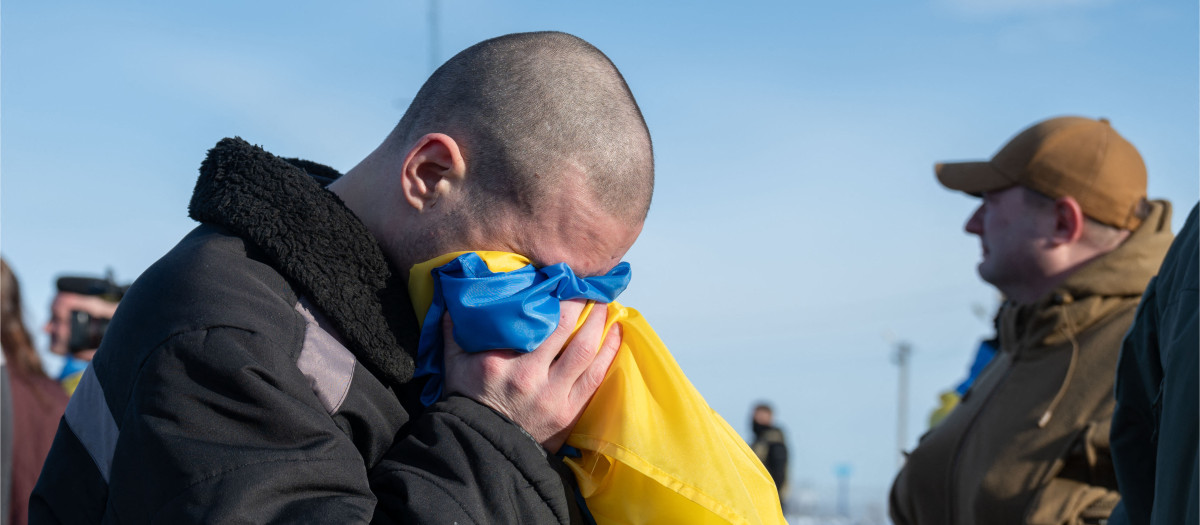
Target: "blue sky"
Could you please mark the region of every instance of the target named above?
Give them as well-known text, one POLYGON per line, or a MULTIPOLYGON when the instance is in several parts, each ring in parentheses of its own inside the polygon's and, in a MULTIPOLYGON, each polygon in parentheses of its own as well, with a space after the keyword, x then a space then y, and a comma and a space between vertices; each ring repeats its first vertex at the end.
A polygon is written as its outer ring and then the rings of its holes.
MULTIPOLYGON (((857 498, 881 504, 896 467, 896 367, 889 361, 892 340, 914 345, 908 447, 916 442, 937 393, 958 381, 989 322, 972 311, 993 308, 996 294, 975 276, 979 244, 961 228, 976 202, 938 187, 930 169, 936 161, 987 158, 1018 130, 1040 119, 1065 113, 1106 118, 1141 151, 1149 168, 1150 194, 1176 203, 1176 228, 1199 195, 1198 10, 1195 1, 969 0, 801 2, 589 2, 441 0, 436 50, 441 60, 479 40, 510 32, 551 29, 578 34, 609 54, 625 75, 647 118, 657 154, 657 189, 644 234, 628 255, 635 277, 622 302, 642 310, 711 405, 744 432, 751 402, 771 399, 793 445, 792 477, 824 494, 834 487, 834 465, 848 461, 857 498)), ((428 2, 40 2, 9 0, 0 5, 0 249, 21 278, 34 329, 45 321, 53 280, 60 273, 100 274, 111 265, 119 280, 132 280, 194 226, 185 209, 204 152, 222 137, 238 135, 279 155, 305 157, 346 171, 378 144, 431 70, 428 2)))

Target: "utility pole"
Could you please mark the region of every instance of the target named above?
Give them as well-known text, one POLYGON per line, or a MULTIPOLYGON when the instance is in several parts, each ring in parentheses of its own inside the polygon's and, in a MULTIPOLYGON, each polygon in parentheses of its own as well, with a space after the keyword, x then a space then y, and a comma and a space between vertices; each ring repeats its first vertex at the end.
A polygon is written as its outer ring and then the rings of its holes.
POLYGON ((430 74, 440 66, 439 55, 439 48, 438 44, 439 40, 438 0, 430 0, 429 7, 429 19, 430 57, 430 74))
POLYGON ((909 360, 912 350, 911 345, 907 342, 901 341, 896 344, 896 350, 893 356, 893 362, 897 365, 899 370, 898 393, 897 445, 898 463, 898 468, 904 465, 904 451, 906 446, 907 430, 909 360))

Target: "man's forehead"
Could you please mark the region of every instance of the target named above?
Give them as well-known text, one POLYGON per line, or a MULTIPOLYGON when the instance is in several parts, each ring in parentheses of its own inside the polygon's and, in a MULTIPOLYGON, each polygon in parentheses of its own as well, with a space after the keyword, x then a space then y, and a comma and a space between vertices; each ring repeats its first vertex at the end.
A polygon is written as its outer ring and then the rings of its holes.
POLYGON ((597 204, 585 195, 568 192, 549 204, 532 224, 520 220, 527 228, 518 237, 521 241, 518 248, 538 267, 565 262, 577 275, 586 276, 604 275, 619 263, 640 233, 642 226, 641 220, 635 225, 610 215, 599 208, 597 204))
POLYGON ((582 277, 589 277, 605 274, 620 263, 623 253, 604 256, 599 254, 595 255, 580 253, 568 253, 558 250, 534 249, 525 254, 536 267, 543 267, 559 263, 565 263, 573 272, 582 277))
POLYGON ((1005 198, 1011 195, 1017 195, 1025 192, 1025 188, 1019 185, 1009 186, 1009 187, 981 192, 980 197, 986 200, 995 200, 1005 198))
POLYGON ((56 293, 54 299, 54 303, 64 305, 77 303, 81 300, 83 296, 72 292, 63 292, 61 291, 56 293))

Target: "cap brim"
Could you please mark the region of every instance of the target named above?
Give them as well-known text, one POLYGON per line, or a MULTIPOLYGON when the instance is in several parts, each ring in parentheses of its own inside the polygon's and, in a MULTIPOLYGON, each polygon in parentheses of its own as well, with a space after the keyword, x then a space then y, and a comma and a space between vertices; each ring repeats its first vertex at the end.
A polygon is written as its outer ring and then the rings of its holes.
POLYGON ((964 192, 974 196, 979 196, 985 192, 1000 190, 1016 185, 1015 181, 1009 179, 996 169, 988 162, 960 162, 956 163, 942 163, 936 164, 934 169, 940 183, 950 189, 964 192))

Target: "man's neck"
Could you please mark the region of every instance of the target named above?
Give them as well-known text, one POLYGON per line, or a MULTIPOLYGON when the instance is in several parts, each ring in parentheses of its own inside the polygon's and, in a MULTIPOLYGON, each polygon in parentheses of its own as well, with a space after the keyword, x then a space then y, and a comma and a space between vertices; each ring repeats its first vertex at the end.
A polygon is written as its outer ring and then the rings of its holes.
POLYGON ((1027 305, 1035 303, 1048 294, 1059 287, 1070 274, 1065 274, 1043 280, 1037 284, 1029 283, 1019 287, 1010 287, 1000 290, 1003 295, 1016 304, 1023 305, 1027 305))
POLYGON ((1070 277, 1095 260, 1116 248, 1106 250, 1076 250, 1048 270, 1045 276, 1035 280, 1030 281, 1010 290, 1000 290, 1012 301, 1017 304, 1033 304, 1062 286, 1070 277))
POLYGON ((379 245, 385 257, 399 277, 406 283, 411 265, 415 263, 411 254, 402 251, 405 241, 401 234, 411 226, 403 212, 402 201, 387 173, 380 170, 381 164, 378 160, 368 157, 328 186, 329 190, 340 198, 347 207, 362 223, 379 245))

